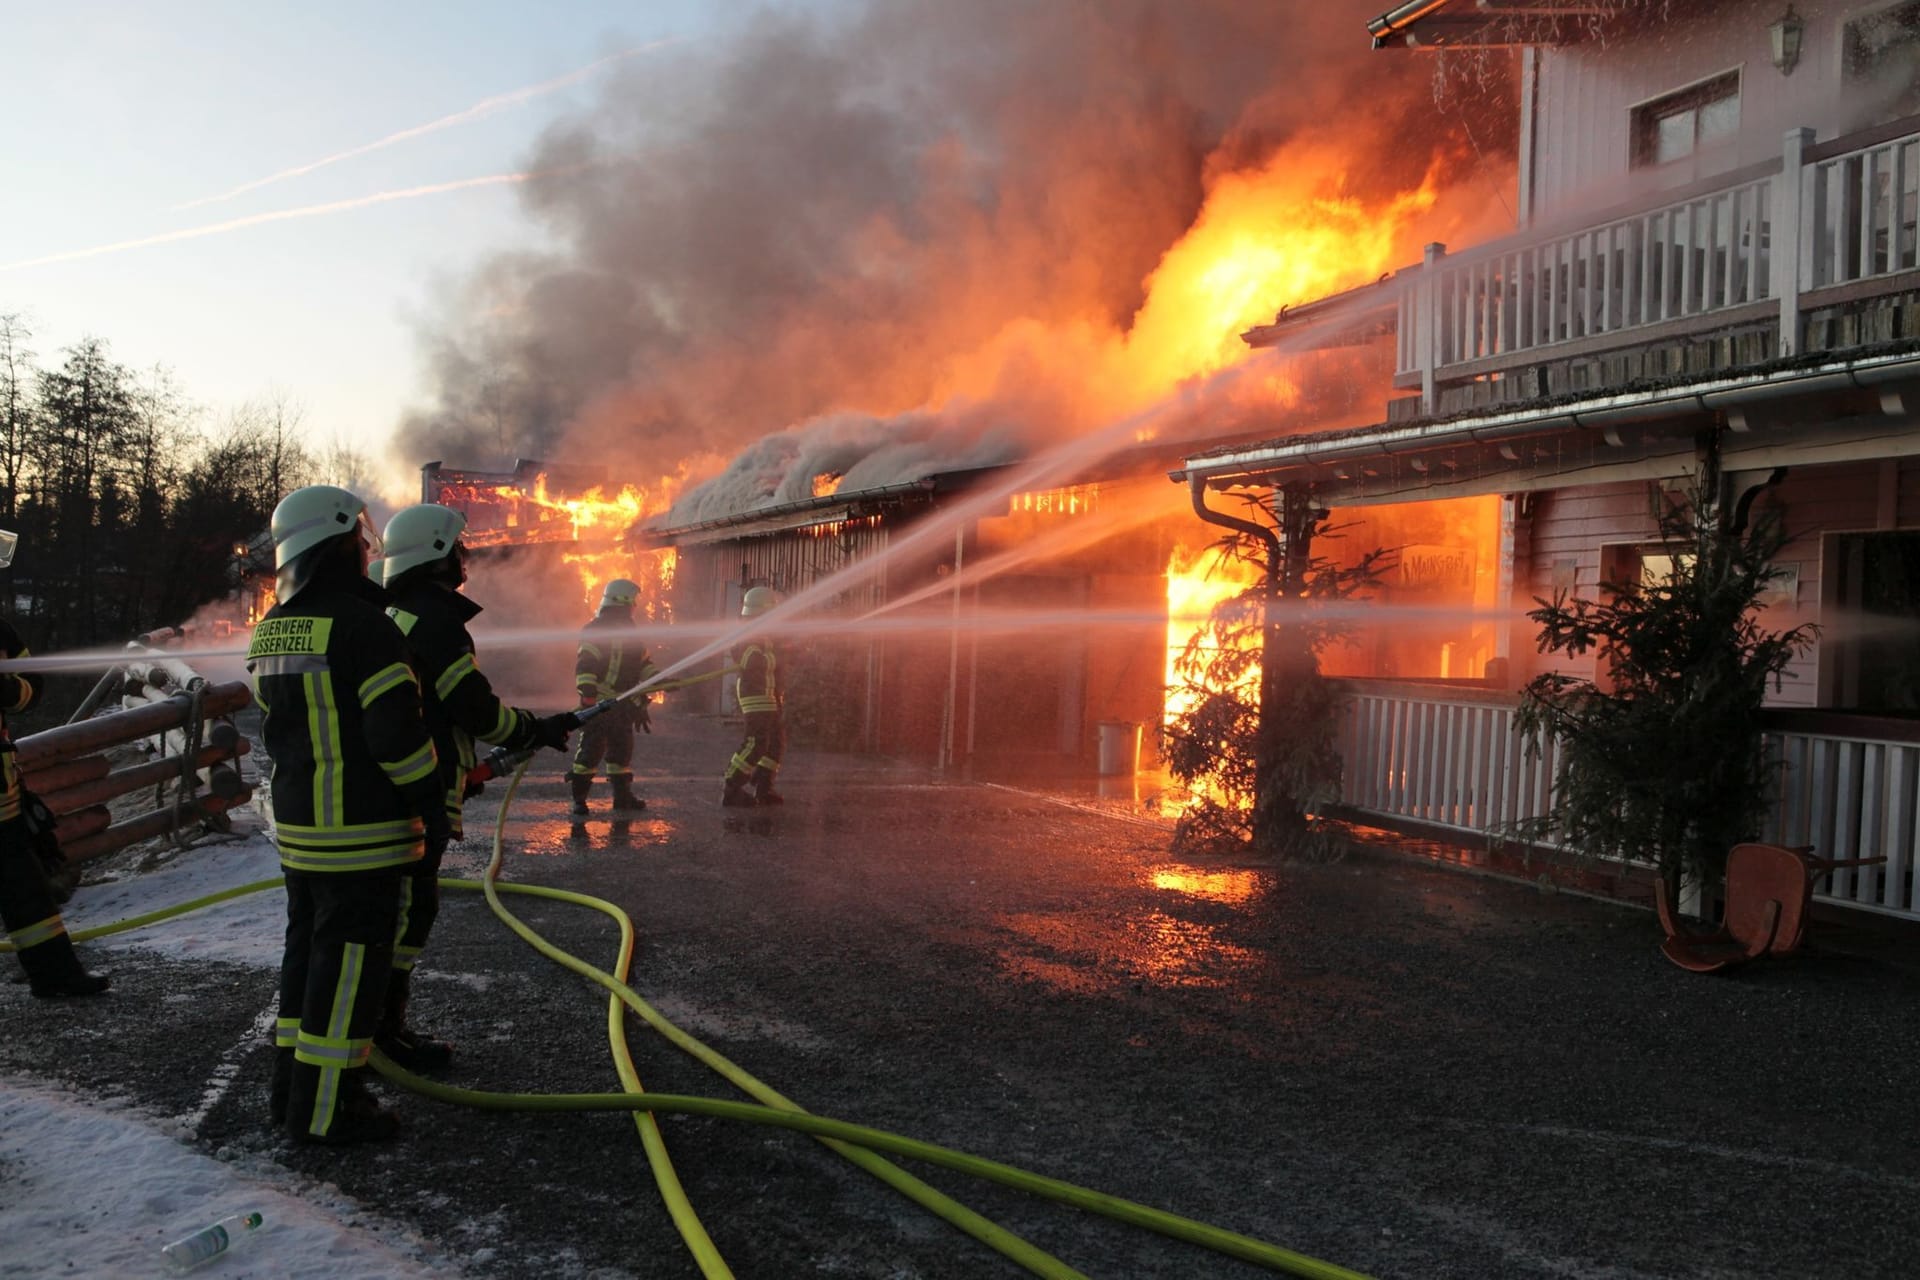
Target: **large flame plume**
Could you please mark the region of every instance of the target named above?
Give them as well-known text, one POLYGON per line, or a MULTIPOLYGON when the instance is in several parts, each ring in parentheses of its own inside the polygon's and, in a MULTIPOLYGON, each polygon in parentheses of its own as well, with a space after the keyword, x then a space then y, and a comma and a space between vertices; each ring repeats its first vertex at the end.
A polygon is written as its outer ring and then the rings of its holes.
MULTIPOLYGON (((554 127, 528 162, 527 204, 561 248, 500 256, 450 292, 423 331, 440 398, 407 424, 409 446, 469 459, 513 454, 598 462, 639 456, 721 473, 680 500, 676 522, 1015 458, 1041 442, 1088 431, 1248 358, 1237 333, 1285 307, 1369 281, 1418 258, 1420 243, 1485 219, 1496 202, 1493 184, 1474 180, 1476 155, 1502 156, 1511 109, 1500 74, 1438 107, 1428 75, 1366 52, 1364 2, 1285 7, 1262 0, 983 0, 965 5, 892 0, 846 18, 765 17, 731 43, 618 77, 595 113, 554 127), (1475 109, 1470 147, 1452 107, 1475 109)), ((1341 357, 1326 368, 1272 361, 1184 419, 1199 430, 1278 434, 1292 426, 1344 425, 1377 411, 1384 370, 1375 358, 1341 357)))

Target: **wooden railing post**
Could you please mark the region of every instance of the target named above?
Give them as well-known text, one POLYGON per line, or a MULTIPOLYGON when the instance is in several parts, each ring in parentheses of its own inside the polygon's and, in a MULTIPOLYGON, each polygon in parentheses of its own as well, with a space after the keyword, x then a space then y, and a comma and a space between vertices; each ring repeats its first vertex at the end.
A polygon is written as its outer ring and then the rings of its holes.
POLYGON ((1421 377, 1423 414, 1430 416, 1438 412, 1436 382, 1436 371, 1441 359, 1442 333, 1441 310, 1444 303, 1439 266, 1446 253, 1445 243, 1431 242, 1424 247, 1423 270, 1415 287, 1419 303, 1417 310, 1422 329, 1417 348, 1417 355, 1421 377))
POLYGON ((1775 199, 1771 243, 1773 281, 1780 297, 1778 353, 1782 357, 1796 354, 1800 347, 1800 296, 1811 284, 1811 255, 1816 230, 1807 217, 1807 168, 1804 154, 1815 138, 1813 129, 1800 127, 1785 131, 1782 169, 1775 199))

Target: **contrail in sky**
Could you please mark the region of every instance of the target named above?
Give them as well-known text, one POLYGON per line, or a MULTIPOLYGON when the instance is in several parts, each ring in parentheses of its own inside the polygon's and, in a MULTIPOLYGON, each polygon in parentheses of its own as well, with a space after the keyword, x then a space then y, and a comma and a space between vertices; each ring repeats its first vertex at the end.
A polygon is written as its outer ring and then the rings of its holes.
POLYGON ((177 212, 223 201, 270 184, 309 173, 324 167, 448 128, 484 118, 501 110, 581 81, 605 66, 679 42, 683 38, 676 36, 661 39, 605 57, 549 81, 487 98, 459 112, 388 135, 375 141, 240 185, 224 192, 173 206, 169 212, 177 212))
POLYGON ((491 175, 383 192, 324 203, 250 215, 212 224, 162 233, 145 237, 0 264, 0 272, 100 256, 138 248, 213 235, 271 222, 313 217, 384 203, 480 187, 521 183, 541 175, 539 171, 491 175))

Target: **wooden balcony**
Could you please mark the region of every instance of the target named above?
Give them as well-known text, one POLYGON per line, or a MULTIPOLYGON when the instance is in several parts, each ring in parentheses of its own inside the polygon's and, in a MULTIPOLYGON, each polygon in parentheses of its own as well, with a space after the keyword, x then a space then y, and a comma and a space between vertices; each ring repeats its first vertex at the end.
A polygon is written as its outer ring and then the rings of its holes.
POLYGON ((1399 274, 1396 385, 1421 392, 1394 405, 1396 419, 1428 417, 1693 373, 1721 372, 1786 356, 1920 337, 1920 118, 1911 118, 1816 146, 1808 129, 1788 132, 1779 158, 1643 204, 1519 235, 1455 254, 1431 245, 1424 263, 1399 274))

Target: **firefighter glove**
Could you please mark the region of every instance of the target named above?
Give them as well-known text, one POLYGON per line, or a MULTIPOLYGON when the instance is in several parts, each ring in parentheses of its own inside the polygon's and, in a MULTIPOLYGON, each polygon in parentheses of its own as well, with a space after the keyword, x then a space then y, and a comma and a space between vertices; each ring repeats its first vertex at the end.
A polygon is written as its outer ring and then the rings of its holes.
POLYGON ((634 721, 643 732, 651 735, 651 718, 646 698, 642 698, 634 704, 634 721))
POLYGON ((534 720, 534 739, 537 744, 558 751, 566 749, 569 735, 576 724, 575 712, 564 712, 534 720))

